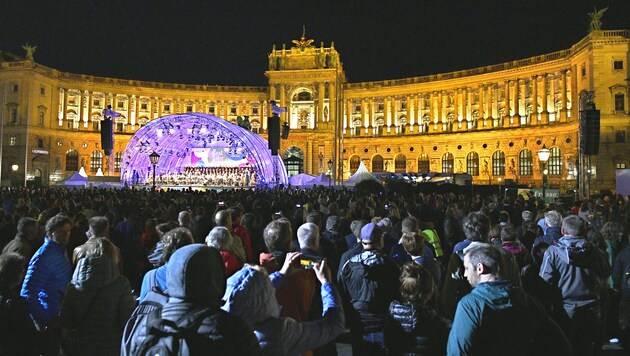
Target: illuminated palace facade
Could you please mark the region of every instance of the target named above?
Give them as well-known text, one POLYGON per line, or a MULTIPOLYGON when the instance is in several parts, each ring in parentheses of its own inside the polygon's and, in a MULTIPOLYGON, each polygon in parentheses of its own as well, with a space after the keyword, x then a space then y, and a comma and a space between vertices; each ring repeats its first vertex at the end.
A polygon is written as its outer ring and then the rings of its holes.
POLYGON ((499 184, 511 181, 535 187, 542 187, 543 171, 537 153, 544 147, 551 151, 546 165, 548 186, 564 193, 578 191, 582 196, 603 189, 615 189, 615 171, 630 165, 628 67, 630 48, 630 30, 593 31, 570 48, 561 51, 484 67, 426 76, 373 82, 347 83, 340 56, 333 45, 311 46, 312 40, 296 40, 291 47, 273 48, 269 56, 267 87, 243 87, 175 84, 97 77, 87 74, 66 73, 38 64, 32 59, 4 58, 0 68, 0 97, 2 128, 1 178, 3 184, 24 184, 31 179, 48 186, 83 167, 92 176, 101 168, 105 175, 119 175, 126 145, 137 130, 156 118, 176 113, 203 112, 235 123, 239 117, 249 117, 252 130, 265 137, 271 100, 288 109, 280 118, 291 127, 289 138, 281 141, 281 152, 289 175, 326 173, 346 180, 363 161, 371 172, 471 174, 473 184, 499 184), (599 154, 587 156, 580 149, 580 140, 592 139, 580 136, 580 99, 590 95, 601 115, 599 154), (122 115, 115 119, 113 160, 109 161, 100 146, 100 126, 103 111, 109 105, 122 115))

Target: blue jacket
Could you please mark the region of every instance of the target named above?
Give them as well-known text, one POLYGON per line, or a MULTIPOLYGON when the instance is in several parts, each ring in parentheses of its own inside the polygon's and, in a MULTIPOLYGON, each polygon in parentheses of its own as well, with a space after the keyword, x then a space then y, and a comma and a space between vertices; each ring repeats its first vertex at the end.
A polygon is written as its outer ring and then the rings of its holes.
POLYGON ((46 237, 44 243, 36 252, 30 260, 21 291, 21 296, 25 298, 31 314, 34 320, 42 327, 49 325, 54 320, 58 319, 61 308, 61 303, 67 287, 72 277, 72 268, 64 247, 46 237))
POLYGON ((481 283, 468 294, 462 298, 457 307, 447 345, 447 355, 519 355, 528 353, 533 336, 534 322, 530 315, 525 294, 520 287, 506 280, 481 283))
POLYGON ((155 269, 149 271, 144 275, 141 287, 139 298, 139 302, 143 301, 149 291, 151 291, 154 286, 157 286, 162 292, 166 292, 167 286, 166 278, 167 264, 165 264, 155 269))
POLYGON ((533 246, 537 246, 540 242, 545 242, 550 245, 553 245, 557 243, 559 239, 563 236, 561 231, 561 227, 547 227, 544 235, 542 236, 537 237, 534 241, 534 242, 533 246))
POLYGON ((243 317, 253 328, 260 345, 265 354, 281 355, 296 355, 322 346, 339 336, 344 330, 344 316, 339 295, 330 282, 321 286, 321 293, 323 308, 323 314, 321 319, 308 322, 298 322, 288 317, 280 317, 280 309, 275 296, 275 289, 281 285, 284 279, 278 271, 269 277, 249 267, 245 267, 228 278, 224 301, 223 309, 229 313, 243 317))

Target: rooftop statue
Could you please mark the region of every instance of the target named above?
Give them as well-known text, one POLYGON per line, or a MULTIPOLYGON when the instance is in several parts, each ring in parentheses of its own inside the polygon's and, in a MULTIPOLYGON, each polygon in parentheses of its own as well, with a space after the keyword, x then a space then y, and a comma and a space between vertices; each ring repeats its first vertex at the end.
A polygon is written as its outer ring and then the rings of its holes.
POLYGON ((31 61, 34 62, 34 58, 33 56, 37 48, 37 46, 32 46, 27 43, 21 47, 26 51, 26 59, 31 61))
POLYGON ((303 24, 303 32, 302 36, 300 40, 292 40, 292 41, 302 52, 307 48, 312 47, 312 43, 315 41, 312 39, 306 40, 305 37, 305 27, 303 24))
POLYGON ((608 8, 608 7, 605 8, 598 11, 597 11, 595 7, 593 13, 587 13, 591 20, 590 22, 589 29, 590 31, 601 30, 601 26, 602 24, 601 19, 605 11, 606 12, 608 8))

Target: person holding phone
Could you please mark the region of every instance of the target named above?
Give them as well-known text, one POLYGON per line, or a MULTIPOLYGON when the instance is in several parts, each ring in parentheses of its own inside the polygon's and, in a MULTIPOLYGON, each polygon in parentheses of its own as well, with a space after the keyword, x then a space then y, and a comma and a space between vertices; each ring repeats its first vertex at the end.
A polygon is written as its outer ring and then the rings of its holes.
MULTIPOLYGON (((263 352, 267 354, 297 354, 316 349, 333 340, 343 332, 345 320, 339 295, 332 283, 330 271, 324 259, 312 267, 317 279, 321 284, 320 291, 323 308, 322 318, 314 321, 300 322, 292 318, 281 316, 281 306, 275 296, 277 287, 285 281, 281 271, 275 272, 270 277, 262 267, 247 265, 228 279, 226 291, 223 299, 224 303, 222 308, 229 313, 243 317, 254 330, 263 352)), ((282 269, 288 271, 288 267, 300 257, 300 253, 289 253, 282 269)))

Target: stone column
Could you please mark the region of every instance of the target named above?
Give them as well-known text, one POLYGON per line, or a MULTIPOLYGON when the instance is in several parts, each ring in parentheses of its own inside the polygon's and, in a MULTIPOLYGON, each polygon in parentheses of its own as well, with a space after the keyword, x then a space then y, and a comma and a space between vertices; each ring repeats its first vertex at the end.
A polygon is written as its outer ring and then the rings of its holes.
POLYGON ((353 135, 355 134, 353 125, 352 116, 352 103, 351 99, 346 99, 345 102, 345 107, 346 107, 344 119, 345 121, 344 134, 348 132, 345 131, 348 129, 350 130, 350 134, 353 135))
POLYGON ((534 74, 531 78, 532 98, 532 111, 529 124, 532 125, 537 125, 538 123, 538 76, 534 74))
POLYGON ((515 79, 517 80, 513 81, 514 85, 514 104, 513 108, 514 108, 513 112, 514 114, 512 120, 512 124, 518 124, 520 117, 520 92, 519 87, 520 83, 520 79, 515 79))
POLYGON ((391 128, 394 124, 396 120, 396 112, 397 114, 396 105, 396 98, 395 96, 391 96, 391 102, 390 107, 391 113, 389 119, 387 123, 387 133, 391 132, 391 128))
POLYGON ((128 117, 128 121, 131 125, 132 129, 135 129, 137 113, 138 111, 137 99, 135 95, 131 95, 130 99, 129 108, 130 115, 128 117))
POLYGON ((554 121, 559 121, 559 114, 556 110, 556 97, 557 83, 556 72, 552 73, 551 82, 551 96, 550 94, 551 100, 551 106, 552 106, 551 110, 554 114, 554 121))
POLYGON ((445 122, 445 117, 443 107, 443 91, 439 91, 437 94, 437 106, 436 104, 437 110, 437 121, 436 119, 437 126, 436 124, 437 130, 435 131, 442 132, 443 130, 443 126, 445 122))
POLYGON ((520 101, 519 110, 519 125, 520 127, 521 119, 522 117, 526 116, 526 80, 524 79, 519 79, 519 103, 520 101))
POLYGON ((561 95, 560 100, 561 100, 560 117, 560 122, 566 122, 567 120, 567 87, 566 83, 567 79, 567 69, 562 69, 561 72, 560 95, 561 95))
POLYGON ((93 92, 90 92, 86 90, 87 96, 88 105, 87 106, 87 118, 85 124, 86 129, 89 125, 90 119, 91 121, 93 102, 93 92))
POLYGON ((67 105, 67 92, 68 91, 63 88, 59 88, 59 99, 58 116, 59 126, 63 126, 63 121, 65 118, 65 113, 67 105))
POLYGON ((324 113, 325 91, 325 84, 324 82, 320 82, 319 84, 318 82, 318 96, 317 101, 318 99, 317 108, 317 115, 316 120, 319 124, 319 122, 323 122, 324 118, 323 113, 324 113))
POLYGON ((486 98, 487 106, 486 117, 491 120, 495 117, 496 117, 493 113, 493 102, 494 104, 493 95, 494 93, 493 88, 493 84, 491 83, 486 85, 487 90, 487 94, 486 98))
POLYGON ((407 101, 407 123, 410 129, 410 131, 413 131, 413 126, 416 121, 415 120, 416 107, 415 106, 416 102, 415 101, 415 97, 411 95, 407 95, 406 99, 407 101))
POLYGON ((337 100, 336 85, 333 81, 328 83, 329 87, 329 104, 328 121, 332 123, 332 126, 329 127, 332 128, 333 132, 335 131, 335 125, 337 118, 337 100))
POLYGON ((89 114, 88 109, 89 99, 88 101, 89 95, 89 91, 87 90, 83 90, 85 91, 80 92, 81 96, 80 100, 81 104, 80 109, 81 110, 80 114, 80 118, 84 123, 84 128, 87 128, 89 114))
POLYGON ((548 94, 547 90, 548 80, 548 74, 546 73, 542 75, 541 86, 542 86, 541 95, 541 119, 540 124, 546 124, 549 122, 548 101, 548 94))
POLYGON ((480 84, 479 87, 479 99, 478 106, 479 116, 479 120, 485 120, 486 118, 486 109, 484 104, 485 104, 486 85, 484 84, 480 84))
POLYGON ((289 109, 290 109, 287 104, 286 95, 286 87, 283 83, 280 86, 280 94, 279 98, 280 102, 279 106, 282 107, 287 107, 287 112, 280 114, 280 122, 287 121, 287 116, 289 113, 289 109))
POLYGON ((414 112, 414 122, 416 126, 420 126, 421 115, 421 111, 419 94, 415 94, 413 95, 415 111, 414 112))

